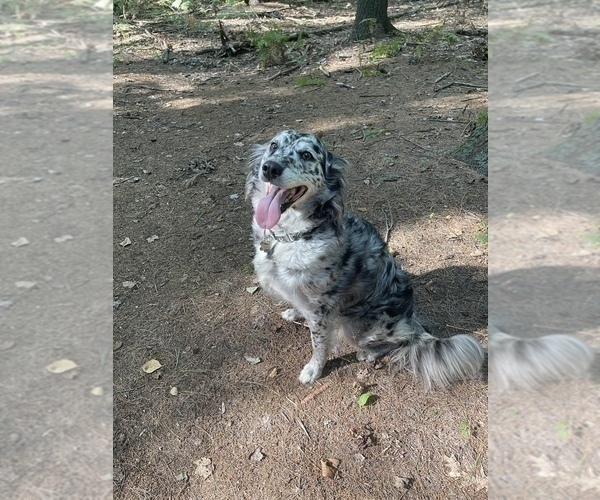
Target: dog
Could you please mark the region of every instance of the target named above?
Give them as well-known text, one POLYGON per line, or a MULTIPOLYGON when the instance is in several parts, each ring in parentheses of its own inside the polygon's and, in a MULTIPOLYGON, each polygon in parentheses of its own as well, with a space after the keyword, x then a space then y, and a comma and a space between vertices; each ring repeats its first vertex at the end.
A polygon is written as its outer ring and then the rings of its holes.
POLYGON ((434 388, 446 388, 453 382, 477 377, 484 360, 484 351, 472 337, 462 334, 447 338, 438 338, 426 330, 413 312, 413 289, 406 274, 395 261, 381 237, 370 223, 346 212, 344 204, 345 173, 348 163, 330 152, 322 141, 314 135, 288 130, 278 133, 270 142, 254 146, 249 159, 250 170, 246 185, 246 197, 251 199, 254 211, 253 230, 256 251, 253 263, 261 288, 275 299, 282 300, 293 306, 282 313, 283 318, 290 321, 305 320, 311 332, 313 355, 300 374, 299 381, 308 385, 320 378, 331 350, 342 338, 357 348, 359 361, 373 361, 389 353, 391 366, 410 371, 420 379, 427 390, 434 388))
POLYGON ((503 392, 515 389, 528 390, 540 389, 551 384, 558 383, 563 381, 584 378, 589 375, 595 358, 594 350, 582 341, 571 335, 563 334, 546 335, 535 338, 521 338, 505 333, 490 323, 489 346, 488 377, 491 389, 503 392))

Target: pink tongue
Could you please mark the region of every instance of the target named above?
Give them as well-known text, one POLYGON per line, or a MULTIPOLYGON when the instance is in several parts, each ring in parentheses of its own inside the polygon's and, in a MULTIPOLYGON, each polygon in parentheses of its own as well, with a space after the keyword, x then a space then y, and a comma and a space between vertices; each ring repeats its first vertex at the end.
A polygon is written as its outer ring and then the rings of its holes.
POLYGON ((264 229, 270 229, 276 225, 281 216, 281 211, 280 206, 285 198, 287 190, 282 189, 274 186, 271 186, 270 192, 263 198, 258 203, 255 214, 255 219, 260 227, 264 229))

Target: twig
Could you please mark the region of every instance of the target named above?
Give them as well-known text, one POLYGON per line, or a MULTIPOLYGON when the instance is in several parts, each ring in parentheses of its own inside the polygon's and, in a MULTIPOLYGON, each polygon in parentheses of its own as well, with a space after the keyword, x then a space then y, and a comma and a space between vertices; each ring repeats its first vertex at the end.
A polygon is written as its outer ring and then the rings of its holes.
POLYGON ((301 401, 301 404, 304 404, 309 401, 313 399, 318 395, 325 391, 325 390, 329 388, 331 382, 327 382, 310 393, 301 401))
POLYGON ((296 65, 296 66, 289 68, 285 70, 281 70, 277 73, 267 78, 268 81, 271 81, 277 78, 282 76, 286 76, 297 70, 301 67, 300 65, 296 65))
POLYGON ((307 430, 303 423, 300 419, 297 419, 297 421, 299 425, 308 438, 309 439, 311 439, 310 435, 307 430))
POLYGON ((539 72, 535 72, 527 75, 516 80, 515 81, 514 83, 520 83, 526 80, 534 77, 539 75, 540 74, 539 72))
POLYGON ((429 151, 424 147, 403 136, 401 135, 398 136, 398 137, 421 149, 425 151, 429 151))
POLYGON ((394 223, 393 218, 393 214, 390 205, 388 200, 388 210, 389 211, 384 213, 386 227, 386 231, 384 239, 385 244, 389 243, 389 238, 391 230, 393 227, 394 223), (389 220, 388 217, 388 212, 389 212, 389 220))
POLYGON ((455 70, 456 69, 454 69, 450 71, 437 78, 434 82, 435 83, 437 83, 451 75, 455 70))
POLYGON ((434 89, 435 92, 438 92, 454 85, 467 87, 487 90, 487 87, 482 85, 473 84, 465 82, 462 82, 454 81, 434 89))
POLYGON ((576 84, 565 83, 561 82, 542 82, 535 84, 515 89, 516 92, 524 91, 536 88, 547 85, 552 86, 561 86, 574 88, 585 89, 589 89, 598 90, 598 88, 576 84))

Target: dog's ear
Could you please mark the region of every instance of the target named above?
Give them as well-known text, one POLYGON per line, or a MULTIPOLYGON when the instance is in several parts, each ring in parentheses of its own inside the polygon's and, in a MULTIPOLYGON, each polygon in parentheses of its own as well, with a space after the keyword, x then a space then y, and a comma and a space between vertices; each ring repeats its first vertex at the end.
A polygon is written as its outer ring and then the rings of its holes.
POLYGON ((327 151, 326 159, 325 172, 326 176, 331 176, 329 175, 335 174, 339 175, 342 169, 348 165, 348 162, 345 160, 332 154, 331 152, 327 151))

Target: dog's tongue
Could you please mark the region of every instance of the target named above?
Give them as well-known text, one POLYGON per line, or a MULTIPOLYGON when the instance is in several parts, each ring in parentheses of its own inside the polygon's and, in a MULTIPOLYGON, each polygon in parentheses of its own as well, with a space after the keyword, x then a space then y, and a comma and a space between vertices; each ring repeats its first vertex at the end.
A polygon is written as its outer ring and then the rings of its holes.
POLYGON ((255 219, 260 227, 264 229, 272 229, 277 223, 281 216, 281 205, 285 199, 287 190, 271 185, 270 190, 266 196, 259 201, 255 213, 255 219))

